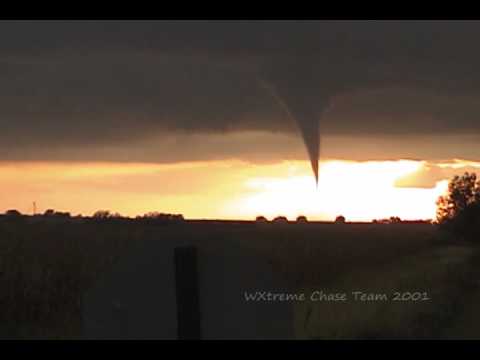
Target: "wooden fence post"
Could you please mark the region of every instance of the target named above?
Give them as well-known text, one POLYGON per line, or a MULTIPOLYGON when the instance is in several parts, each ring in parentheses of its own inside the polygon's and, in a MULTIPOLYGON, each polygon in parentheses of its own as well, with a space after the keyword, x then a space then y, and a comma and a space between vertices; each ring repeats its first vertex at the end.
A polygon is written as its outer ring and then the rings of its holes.
POLYGON ((197 262, 197 249, 193 246, 175 247, 174 254, 176 291, 177 315, 177 331, 178 339, 196 340, 201 339, 201 320, 197 262))

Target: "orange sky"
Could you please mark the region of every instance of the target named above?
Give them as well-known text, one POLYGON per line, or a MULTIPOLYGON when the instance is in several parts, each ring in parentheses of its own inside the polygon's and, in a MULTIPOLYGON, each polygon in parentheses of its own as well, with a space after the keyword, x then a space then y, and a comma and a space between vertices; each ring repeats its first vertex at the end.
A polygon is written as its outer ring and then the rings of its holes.
POLYGON ((435 200, 445 191, 448 178, 465 170, 479 168, 479 163, 460 161, 448 161, 436 164, 412 160, 355 162, 351 161, 325 161, 321 163, 319 185, 317 190, 309 163, 305 161, 286 161, 269 164, 256 164, 232 160, 203 162, 189 162, 165 165, 137 163, 132 164, 108 163, 0 163, 0 212, 15 208, 24 213, 32 213, 32 201, 36 201, 38 213, 50 208, 75 214, 90 215, 97 210, 104 209, 119 212, 124 215, 133 216, 151 211, 181 213, 188 218, 254 219, 258 214, 270 218, 280 215, 293 219, 300 214, 312 219, 330 220, 341 214, 349 220, 361 221, 398 215, 403 219, 427 219, 435 217, 435 200))

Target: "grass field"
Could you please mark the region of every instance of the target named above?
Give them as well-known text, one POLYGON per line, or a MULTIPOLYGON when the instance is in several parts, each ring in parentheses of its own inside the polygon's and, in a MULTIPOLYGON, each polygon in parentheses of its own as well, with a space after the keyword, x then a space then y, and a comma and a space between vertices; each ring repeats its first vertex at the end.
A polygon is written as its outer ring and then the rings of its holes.
MULTIPOLYGON (((75 338, 81 335, 82 296, 95 282, 99 275, 107 271, 115 262, 144 240, 194 238, 204 241, 219 239, 241 243, 262 254, 295 286, 306 291, 317 289, 349 292, 359 290, 390 294, 396 291, 419 291, 428 293, 431 300, 420 302, 376 302, 364 303, 349 301, 343 303, 307 302, 298 305, 295 310, 298 338, 318 339, 337 338, 437 338, 462 336, 461 320, 469 317, 461 312, 477 296, 472 285, 476 278, 477 250, 471 246, 461 245, 444 238, 433 225, 417 224, 279 224, 186 222, 178 224, 150 225, 132 222, 59 221, 55 222, 34 221, 25 218, 13 220, 0 219, 0 278, 2 290, 0 294, 0 338, 75 338)), ((468 334, 475 334, 476 324, 469 324, 468 334)))

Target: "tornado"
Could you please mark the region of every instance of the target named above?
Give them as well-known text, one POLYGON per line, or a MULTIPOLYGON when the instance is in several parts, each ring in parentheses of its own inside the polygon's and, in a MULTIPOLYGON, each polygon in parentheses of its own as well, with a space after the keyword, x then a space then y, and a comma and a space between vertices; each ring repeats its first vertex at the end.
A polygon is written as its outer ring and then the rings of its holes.
POLYGON ((297 115, 297 124, 301 133, 303 140, 307 150, 311 165, 311 167, 315 177, 316 185, 318 186, 319 169, 320 147, 319 118, 312 116, 307 116, 304 118, 297 115))
POLYGON ((296 124, 305 145, 315 179, 316 184, 318 187, 319 169, 320 145, 320 112, 326 105, 325 101, 318 97, 315 92, 305 92, 303 88, 298 88, 298 82, 267 81, 261 78, 261 85, 268 90, 270 94, 288 115, 291 120, 296 124))

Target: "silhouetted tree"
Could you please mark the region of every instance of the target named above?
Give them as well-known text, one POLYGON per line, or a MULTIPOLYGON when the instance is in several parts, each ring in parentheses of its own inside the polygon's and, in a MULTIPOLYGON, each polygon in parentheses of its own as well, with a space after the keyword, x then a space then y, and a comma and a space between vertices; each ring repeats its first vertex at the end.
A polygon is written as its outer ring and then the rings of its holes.
POLYGON ((444 228, 465 239, 472 240, 479 236, 480 206, 480 181, 477 181, 476 173, 470 173, 466 172, 461 176, 456 176, 449 182, 447 194, 439 198, 437 202, 437 222, 444 228))
POLYGON ((288 223, 288 219, 284 216, 277 216, 279 217, 275 217, 273 220, 274 223, 288 223))
POLYGON ((142 220, 151 222, 162 223, 179 222, 184 221, 184 218, 182 214, 173 214, 154 212, 149 212, 140 217, 137 217, 138 220, 142 220))
POLYGON ((299 223, 307 223, 308 221, 306 216, 301 215, 297 217, 296 222, 299 223))
POLYGON ((112 217, 112 214, 107 210, 98 210, 93 214, 93 218, 98 219, 107 219, 112 217))
POLYGON ((341 215, 339 216, 337 216, 335 220, 335 223, 340 224, 344 224, 346 221, 345 217, 341 215))
POLYGON ((18 217, 22 215, 18 210, 12 209, 7 211, 6 211, 5 215, 12 217, 18 217))
POLYGON ((372 223, 379 224, 397 224, 405 222, 399 217, 397 216, 391 216, 390 218, 376 219, 372 220, 372 223))
POLYGON ((55 217, 60 218, 70 218, 71 216, 70 212, 62 212, 58 211, 57 213, 57 210, 54 214, 55 217))
POLYGON ((269 221, 263 216, 257 216, 256 218, 256 222, 264 223, 269 221))

